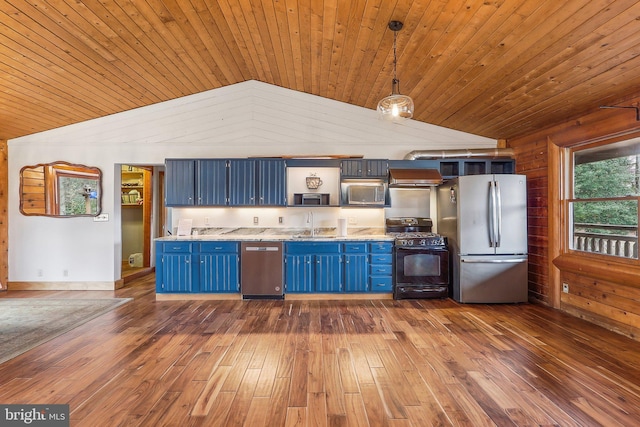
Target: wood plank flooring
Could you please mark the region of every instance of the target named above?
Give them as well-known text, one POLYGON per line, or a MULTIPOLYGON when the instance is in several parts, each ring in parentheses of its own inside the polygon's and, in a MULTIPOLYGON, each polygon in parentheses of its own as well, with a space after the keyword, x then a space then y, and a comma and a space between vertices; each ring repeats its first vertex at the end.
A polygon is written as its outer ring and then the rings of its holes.
POLYGON ((0 297, 131 297, 135 300, 0 366, 0 403, 69 403, 72 426, 510 426, 634 426, 640 418, 640 343, 539 305, 460 305, 450 300, 294 301, 155 301, 152 274, 114 292, 96 291, 79 292, 9 291, 0 297))

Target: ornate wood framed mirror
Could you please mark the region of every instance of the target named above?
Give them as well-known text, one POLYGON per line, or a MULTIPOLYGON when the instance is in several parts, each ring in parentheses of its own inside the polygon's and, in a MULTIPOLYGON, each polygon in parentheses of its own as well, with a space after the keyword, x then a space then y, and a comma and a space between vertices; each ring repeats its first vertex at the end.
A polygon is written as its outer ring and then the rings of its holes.
POLYGON ((25 215, 60 217, 93 216, 99 215, 101 211, 102 179, 101 172, 99 168, 59 161, 56 162, 23 167, 20 172, 20 212, 25 215))

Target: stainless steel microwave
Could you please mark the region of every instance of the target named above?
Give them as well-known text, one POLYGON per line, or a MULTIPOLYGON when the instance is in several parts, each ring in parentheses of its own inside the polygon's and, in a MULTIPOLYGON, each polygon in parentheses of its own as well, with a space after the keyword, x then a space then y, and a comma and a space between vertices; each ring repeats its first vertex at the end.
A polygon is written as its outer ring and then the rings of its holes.
POLYGON ((387 188, 387 183, 380 180, 354 180, 341 183, 343 195, 343 199, 347 205, 384 205, 387 188))

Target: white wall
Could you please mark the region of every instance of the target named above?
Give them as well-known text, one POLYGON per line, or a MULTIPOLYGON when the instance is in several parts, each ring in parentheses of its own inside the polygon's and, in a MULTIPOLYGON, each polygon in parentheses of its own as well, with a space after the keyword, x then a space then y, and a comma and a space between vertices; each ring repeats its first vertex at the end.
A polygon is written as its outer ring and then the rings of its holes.
POLYGON ((379 121, 375 111, 253 81, 238 84, 177 99, 8 141, 9 153, 9 281, 100 282, 119 280, 122 245, 121 239, 120 190, 119 164, 162 165, 165 158, 232 157, 294 155, 351 154, 374 158, 402 159, 411 150, 429 149, 487 148, 496 146, 497 141, 411 120, 401 124, 379 121), (94 222, 92 218, 67 219, 24 216, 19 213, 19 172, 22 166, 61 160, 99 167, 103 173, 103 212, 109 215, 109 222, 94 222))

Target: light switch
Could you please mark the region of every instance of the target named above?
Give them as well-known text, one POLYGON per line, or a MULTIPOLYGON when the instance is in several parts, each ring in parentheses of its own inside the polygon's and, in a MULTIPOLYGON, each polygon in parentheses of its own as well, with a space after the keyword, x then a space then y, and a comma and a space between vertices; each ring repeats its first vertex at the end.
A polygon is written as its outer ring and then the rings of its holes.
POLYGON ((105 222, 109 221, 109 216, 107 213, 103 213, 93 217, 93 221, 96 222, 105 222))

